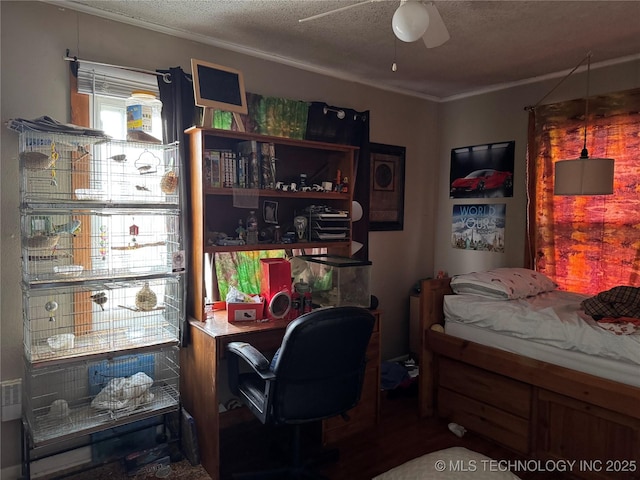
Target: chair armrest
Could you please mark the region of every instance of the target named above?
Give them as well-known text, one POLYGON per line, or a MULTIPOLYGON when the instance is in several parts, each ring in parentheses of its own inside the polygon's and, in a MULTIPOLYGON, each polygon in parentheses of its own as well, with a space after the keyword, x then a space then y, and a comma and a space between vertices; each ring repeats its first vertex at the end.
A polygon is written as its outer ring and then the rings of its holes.
POLYGON ((276 376, 270 371, 270 363, 266 357, 263 354, 250 344, 245 342, 232 342, 227 345, 227 350, 241 358, 259 374, 265 380, 272 378, 276 376))

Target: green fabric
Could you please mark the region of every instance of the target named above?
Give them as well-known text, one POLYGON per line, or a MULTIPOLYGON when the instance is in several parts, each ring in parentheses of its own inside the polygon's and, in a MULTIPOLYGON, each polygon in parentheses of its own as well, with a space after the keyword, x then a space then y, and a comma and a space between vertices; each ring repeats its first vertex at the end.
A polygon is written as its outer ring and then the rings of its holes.
MULTIPOLYGON (((269 97, 246 92, 248 115, 240 115, 246 132, 259 134, 297 139, 304 139, 307 125, 309 104, 306 102, 277 97, 269 97)), ((229 112, 214 110, 213 119, 213 127, 227 130, 231 130, 233 126, 233 115, 229 112)))
POLYGON ((285 250, 260 250, 258 251, 230 252, 221 252, 215 254, 215 266, 220 300, 225 300, 228 292, 231 286, 235 287, 240 291, 247 294, 260 294, 261 276, 260 258, 286 258, 286 254, 285 250))

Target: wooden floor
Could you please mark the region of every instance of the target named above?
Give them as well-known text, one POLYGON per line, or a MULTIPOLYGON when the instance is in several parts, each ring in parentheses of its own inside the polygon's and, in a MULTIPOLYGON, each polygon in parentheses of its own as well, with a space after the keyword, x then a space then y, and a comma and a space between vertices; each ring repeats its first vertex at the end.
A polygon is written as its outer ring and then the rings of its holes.
MULTIPOLYGON (((523 459, 508 450, 486 440, 480 436, 469 433, 460 438, 450 432, 445 421, 434 418, 420 419, 417 413, 417 396, 397 396, 393 398, 383 395, 380 424, 375 430, 356 435, 335 445, 339 450, 338 462, 329 462, 319 470, 331 480, 367 480, 407 461, 428 453, 455 446, 461 446, 486 455, 497 460, 523 459)), ((284 432, 278 430, 274 431, 260 424, 251 423, 239 428, 229 429, 221 434, 221 480, 231 479, 231 472, 245 472, 268 466, 274 467, 286 461, 284 432)), ((514 472, 523 480, 560 480, 558 473, 514 472)), ((318 432, 310 429, 306 436, 308 449, 314 449, 309 444, 318 432)))
MULTIPOLYGON (((450 432, 445 421, 434 418, 419 419, 417 412, 417 396, 408 394, 392 397, 382 394, 380 422, 375 429, 351 437, 332 446, 339 450, 339 460, 324 464, 320 471, 331 480, 367 480, 407 461, 428 453, 455 446, 462 446, 497 460, 520 459, 517 455, 472 433, 467 433, 461 439, 450 432)), ((265 426, 254 420, 224 429, 221 433, 221 480, 230 480, 232 472, 244 472, 286 464, 288 453, 288 431, 265 426)), ((120 461, 71 476, 53 476, 49 478, 71 480, 151 480, 157 477, 151 473, 128 477, 120 461)), ((171 473, 167 478, 177 480, 211 480, 200 464, 194 467, 184 460, 171 465, 171 473)), ((320 434, 319 425, 313 425, 304 432, 305 450, 317 451, 320 434)), ((565 480, 557 473, 514 472, 523 480, 565 480)), ((473 473, 469 471, 469 479, 473 478, 473 473)))

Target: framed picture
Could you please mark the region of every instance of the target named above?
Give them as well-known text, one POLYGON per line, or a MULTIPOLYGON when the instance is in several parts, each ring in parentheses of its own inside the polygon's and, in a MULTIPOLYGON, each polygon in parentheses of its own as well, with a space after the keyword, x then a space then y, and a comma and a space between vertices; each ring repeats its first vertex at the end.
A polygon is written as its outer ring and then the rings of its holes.
POLYGON ((496 198, 513 196, 514 174, 514 163, 515 141, 502 142, 451 149, 450 187, 450 198, 496 198))
POLYGON ((278 223, 278 202, 265 200, 263 203, 263 219, 265 223, 276 224, 278 223))
POLYGON ((405 157, 406 147, 382 144, 370 143, 370 150, 371 177, 370 186, 369 227, 370 231, 380 231, 403 230, 404 206, 405 157))
POLYGON ((191 58, 191 64, 193 77, 194 99, 197 106, 244 114, 248 113, 243 75, 241 71, 228 67, 191 58))

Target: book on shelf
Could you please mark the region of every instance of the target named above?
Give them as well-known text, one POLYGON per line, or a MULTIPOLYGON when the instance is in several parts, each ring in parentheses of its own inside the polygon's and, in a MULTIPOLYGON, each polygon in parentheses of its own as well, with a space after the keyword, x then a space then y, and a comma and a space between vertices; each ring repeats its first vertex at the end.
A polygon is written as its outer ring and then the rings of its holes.
POLYGON ((221 152, 218 150, 205 150, 204 157, 204 177, 205 184, 215 188, 218 188, 222 186, 221 175, 221 152))
POLYGON ((238 154, 235 156, 236 170, 235 186, 238 188, 248 188, 248 170, 249 166, 247 157, 241 154, 238 154))
POLYGON ((223 187, 228 188, 234 187, 237 181, 237 169, 236 156, 235 152, 228 150, 221 151, 223 187))
POLYGON ((275 189, 276 181, 276 166, 275 145, 270 142, 260 142, 260 158, 261 184, 261 188, 266 189, 275 189))
POLYGON ((237 148, 239 157, 243 159, 243 162, 246 162, 246 169, 244 173, 246 174, 246 188, 261 188, 261 173, 259 163, 259 142, 252 140, 244 141, 238 143, 237 148))

